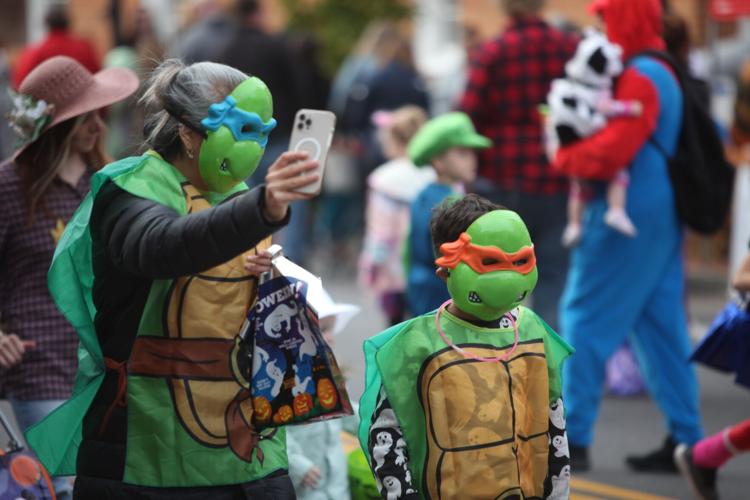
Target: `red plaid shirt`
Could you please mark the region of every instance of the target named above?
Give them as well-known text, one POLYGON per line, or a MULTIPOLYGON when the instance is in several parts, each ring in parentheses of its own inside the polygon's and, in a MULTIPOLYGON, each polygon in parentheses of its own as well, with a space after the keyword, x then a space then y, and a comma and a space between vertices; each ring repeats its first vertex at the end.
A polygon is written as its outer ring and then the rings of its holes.
POLYGON ((459 106, 472 118, 479 132, 493 140, 494 146, 481 152, 479 158, 479 174, 504 189, 550 195, 567 191, 567 179, 552 170, 544 152, 542 126, 537 106, 544 103, 553 79, 563 76, 565 64, 574 54, 578 41, 577 37, 558 31, 537 18, 519 18, 498 38, 485 44, 473 57, 467 88, 459 106))

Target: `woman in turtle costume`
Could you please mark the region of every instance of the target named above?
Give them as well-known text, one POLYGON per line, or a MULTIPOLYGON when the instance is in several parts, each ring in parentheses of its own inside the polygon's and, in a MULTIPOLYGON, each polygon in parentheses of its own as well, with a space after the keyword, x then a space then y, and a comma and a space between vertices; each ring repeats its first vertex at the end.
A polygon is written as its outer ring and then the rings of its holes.
POLYGON ((77 330, 81 339, 77 380, 72 399, 27 434, 31 444, 52 474, 77 474, 74 498, 212 498, 294 498, 288 475, 284 429, 259 435, 250 424, 253 409, 249 391, 247 358, 237 334, 255 297, 256 283, 246 259, 268 247, 271 234, 289 220, 289 202, 308 197, 293 191, 317 180, 309 171, 317 166, 302 153, 284 153, 270 169, 265 185, 249 190, 244 182, 256 168, 275 123, 271 93, 262 81, 227 66, 205 62, 187 66, 170 59, 156 69, 143 96, 147 119, 144 130, 148 152, 110 164, 93 177, 91 192, 72 219, 58 247, 49 274, 49 288, 59 308, 77 330))

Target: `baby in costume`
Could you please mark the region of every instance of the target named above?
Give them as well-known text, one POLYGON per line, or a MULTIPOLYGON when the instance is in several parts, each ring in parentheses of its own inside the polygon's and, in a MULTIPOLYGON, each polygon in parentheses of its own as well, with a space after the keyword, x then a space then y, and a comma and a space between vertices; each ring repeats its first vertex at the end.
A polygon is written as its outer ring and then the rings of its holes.
POLYGON ((518 215, 473 194, 457 199, 446 200, 433 214, 431 226, 438 276, 446 283, 451 299, 437 310, 393 327, 365 341, 366 385, 360 404, 359 438, 384 498, 498 498, 513 497, 568 498, 570 467, 561 390, 561 366, 574 350, 529 309, 520 305, 536 286, 537 272, 534 248, 525 224, 518 215))
MULTIPOLYGON (((623 71, 622 49, 608 41, 603 34, 595 30, 588 30, 585 37, 579 44, 575 54, 565 67, 566 77, 554 80, 548 97, 549 113, 548 126, 551 130, 548 134, 548 150, 550 154, 559 145, 566 145, 593 134, 604 128, 609 118, 639 116, 642 112, 641 102, 613 100, 612 93, 615 78, 623 71)), ((624 168, 609 184, 607 193, 608 209, 605 215, 605 221, 609 226, 626 235, 634 237, 637 231, 625 209, 629 176, 624 168)), ((567 247, 575 246, 581 238, 583 210, 585 206, 584 183, 577 179, 572 179, 568 211, 569 221, 563 235, 563 244, 567 247)))

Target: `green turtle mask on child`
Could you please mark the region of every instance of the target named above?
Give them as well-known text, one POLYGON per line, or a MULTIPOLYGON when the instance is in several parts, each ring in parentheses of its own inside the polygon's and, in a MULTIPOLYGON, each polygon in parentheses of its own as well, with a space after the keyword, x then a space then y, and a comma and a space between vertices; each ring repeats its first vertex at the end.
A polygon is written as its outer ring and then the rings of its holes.
POLYGON ((447 287, 453 301, 460 310, 484 321, 496 320, 516 307, 530 294, 536 285, 538 277, 534 249, 528 230, 519 215, 509 210, 497 210, 485 214, 474 221, 458 240, 440 245, 441 257, 436 260, 437 265, 448 270, 447 287))
POLYGON ((273 111, 272 95, 263 81, 256 77, 251 77, 239 84, 224 100, 209 107, 208 117, 200 121, 206 135, 199 152, 199 173, 210 190, 219 193, 225 193, 251 176, 256 169, 265 150, 270 132, 276 127, 276 120, 272 117, 273 111))

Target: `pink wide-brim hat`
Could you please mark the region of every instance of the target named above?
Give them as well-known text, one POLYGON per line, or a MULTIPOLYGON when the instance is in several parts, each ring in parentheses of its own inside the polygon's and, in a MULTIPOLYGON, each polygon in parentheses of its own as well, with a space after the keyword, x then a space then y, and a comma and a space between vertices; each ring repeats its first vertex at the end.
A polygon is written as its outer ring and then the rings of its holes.
MULTIPOLYGON (((52 118, 42 131, 45 131, 64 121, 110 105, 122 100, 134 93, 138 89, 139 79, 134 72, 125 68, 107 68, 93 74, 77 61, 67 56, 55 56, 43 62, 30 72, 19 86, 19 94, 31 97, 36 100, 43 100, 52 107, 52 118)), ((16 150, 14 157, 18 156, 31 142, 16 150)))

